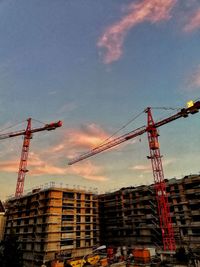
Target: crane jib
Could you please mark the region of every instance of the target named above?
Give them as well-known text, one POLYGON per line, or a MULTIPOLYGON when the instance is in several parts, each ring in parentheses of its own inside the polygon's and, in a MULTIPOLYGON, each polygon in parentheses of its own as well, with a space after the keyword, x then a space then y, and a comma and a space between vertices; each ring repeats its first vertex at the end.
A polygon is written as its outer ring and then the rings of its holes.
MULTIPOLYGON (((131 139, 143 134, 146 132, 150 131, 149 127, 143 126, 139 128, 130 132, 114 139, 95 148, 90 151, 83 154, 73 159, 68 162, 68 165, 71 165, 82 160, 109 149, 131 139)), ((191 106, 187 108, 183 108, 177 113, 169 117, 157 122, 155 122, 154 127, 157 128, 175 120, 179 118, 185 118, 189 116, 187 115, 194 114, 198 112, 199 112, 200 106, 200 101, 197 101, 191 106)))

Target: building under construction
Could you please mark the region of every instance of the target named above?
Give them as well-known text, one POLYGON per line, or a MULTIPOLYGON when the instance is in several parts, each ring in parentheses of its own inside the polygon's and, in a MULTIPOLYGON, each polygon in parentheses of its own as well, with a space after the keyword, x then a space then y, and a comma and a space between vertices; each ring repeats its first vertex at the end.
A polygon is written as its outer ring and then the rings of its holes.
POLYGON ((93 193, 80 190, 70 189, 63 189, 53 187, 43 190, 38 189, 23 197, 10 199, 7 204, 7 218, 5 232, 5 236, 10 234, 13 229, 18 238, 19 243, 23 253, 24 267, 37 266, 41 266, 43 262, 47 262, 57 258, 70 258, 84 255, 90 253, 94 246, 99 244, 98 202, 97 196, 93 193))
MULTIPOLYGON (((162 246, 162 237, 159 225, 159 220, 157 214, 157 204, 155 196, 154 185, 149 186, 127 187, 111 193, 105 194, 99 196, 99 203, 100 233, 102 243, 112 246, 145 247, 151 247, 153 246, 159 248, 162 246)), ((172 218, 172 223, 177 247, 184 246, 187 248, 200 249, 200 175, 190 175, 178 180, 174 179, 166 180, 166 188, 168 193, 170 209, 170 213, 172 218)))
MULTIPOLYGON (((40 189, 36 190, 29 194, 19 198, 10 199, 7 204, 5 235, 9 235, 13 229, 18 238, 23 253, 24 267, 38 266, 54 259, 67 259, 86 255, 90 253, 94 247, 103 244, 114 247, 125 246, 131 248, 141 248, 152 247, 161 249, 162 245, 162 236, 159 225, 159 217, 157 213, 157 206, 156 195, 154 189, 154 185, 147 186, 143 186, 123 188, 117 191, 97 196, 96 194, 76 189, 64 189, 53 187, 44 190, 40 189)), ((169 195, 169 200, 170 210, 175 237, 177 247, 191 248, 200 251, 200 175, 189 175, 180 180, 174 179, 166 180, 166 189, 169 195)))

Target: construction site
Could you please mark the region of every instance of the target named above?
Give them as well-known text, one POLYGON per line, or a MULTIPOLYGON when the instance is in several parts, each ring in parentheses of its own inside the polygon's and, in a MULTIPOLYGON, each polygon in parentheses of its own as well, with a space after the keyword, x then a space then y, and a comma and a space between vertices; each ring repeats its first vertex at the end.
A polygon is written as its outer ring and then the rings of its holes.
MULTIPOLYGON (((117 191, 110 193, 98 195, 88 191, 63 188, 57 188, 51 185, 46 189, 36 189, 23 197, 10 199, 7 204, 6 220, 4 237, 8 236, 14 229, 23 253, 24 266, 41 266, 43 262, 47 264, 55 261, 60 263, 60 266, 64 266, 64 262, 68 262, 72 263, 77 259, 81 259, 85 255, 90 255, 96 246, 103 244, 107 247, 107 257, 108 261, 113 262, 122 258, 127 260, 129 255, 145 249, 153 250, 153 257, 157 253, 166 254, 163 250, 162 235, 157 214, 157 205, 155 194, 154 185, 123 188, 117 191)), ((171 179, 166 181, 166 189, 169 194, 170 191, 169 199, 170 211, 176 246, 176 250, 183 247, 187 250, 191 248, 195 256, 200 254, 200 213, 199 208, 200 196, 200 175, 190 175, 180 179, 171 179)), ((144 258, 139 258, 139 266, 150 266, 151 258, 148 253, 144 258)), ((81 265, 80 260, 75 265, 81 265)))
POLYGON ((147 115, 147 125, 139 128, 101 145, 71 160, 68 164, 71 165, 143 134, 147 133, 150 153, 148 157, 152 165, 154 184, 148 185, 124 187, 111 193, 99 194, 86 190, 56 187, 53 183, 47 188, 37 188, 24 195, 24 186, 30 140, 34 132, 46 130, 52 130, 63 125, 59 122, 48 124, 41 128, 31 129, 31 121, 29 118, 26 130, 8 134, 2 137, 6 138, 24 135, 24 139, 16 189, 15 196, 6 201, 5 208, 1 207, 4 220, 1 221, 1 228, 4 234, 4 240, 14 233, 23 255, 23 267, 33 266, 37 267, 42 266, 63 267, 104 266, 119 264, 119 266, 199 266, 200 248, 200 211, 199 207, 200 201, 200 174, 189 175, 179 179, 165 179, 163 171, 157 128, 168 123, 180 118, 185 118, 198 112, 200 108, 200 101, 189 103, 187 107, 183 108, 173 115, 162 120, 154 122, 150 107, 144 111, 147 115), (182 259, 187 255, 187 261, 182 259), (178 254, 181 250, 182 256, 178 254))

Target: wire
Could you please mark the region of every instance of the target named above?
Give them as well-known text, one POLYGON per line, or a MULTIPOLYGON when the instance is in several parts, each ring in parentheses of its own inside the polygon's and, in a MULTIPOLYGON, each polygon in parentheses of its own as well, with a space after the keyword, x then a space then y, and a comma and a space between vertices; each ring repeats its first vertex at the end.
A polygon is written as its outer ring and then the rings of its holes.
POLYGON ((137 119, 140 115, 144 113, 144 110, 141 112, 132 119, 130 120, 124 125, 110 136, 107 138, 101 143, 97 146, 96 147, 103 145, 103 144, 109 140, 123 129, 125 128, 131 123, 137 119))
POLYGON ((40 123, 45 125, 46 123, 40 121, 36 119, 31 118, 33 119, 32 120, 40 123))
POLYGON ((198 98, 193 101, 195 102, 197 101, 200 100, 200 97, 198 97, 198 98))
POLYGON ((180 108, 164 107, 150 107, 153 109, 157 109, 170 110, 179 110, 180 108))
POLYGON ((21 122, 20 122, 6 128, 0 130, 0 132, 2 132, 9 129, 21 124, 27 121, 25 120, 21 122))

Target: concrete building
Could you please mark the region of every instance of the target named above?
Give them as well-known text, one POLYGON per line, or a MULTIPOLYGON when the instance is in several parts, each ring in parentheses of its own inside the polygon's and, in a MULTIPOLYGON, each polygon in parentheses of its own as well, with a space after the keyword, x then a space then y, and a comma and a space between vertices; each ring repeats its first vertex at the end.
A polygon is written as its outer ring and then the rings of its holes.
MULTIPOLYGON (((159 221, 157 215, 157 204, 155 198, 155 194, 153 185, 148 186, 128 187, 111 193, 100 195, 99 200, 100 238, 102 243, 109 245, 119 246, 140 247, 150 247, 154 246, 159 248, 162 244, 162 238, 159 226, 159 221)), ((175 236, 177 246, 182 246, 189 247, 200 250, 200 175, 190 175, 178 180, 176 179, 166 180, 167 186, 167 191, 169 195, 169 199, 170 209, 175 236)))
POLYGON ((1 201, 0 202, 0 241, 2 241, 4 236, 5 226, 6 217, 5 216, 5 210, 3 205, 1 201))
MULTIPOLYGON (((159 226, 159 220, 157 214, 157 204, 155 198, 154 185, 147 186, 143 186, 123 188, 114 192, 97 196, 98 195, 81 190, 51 187, 44 190, 40 189, 34 191, 20 198, 13 198, 8 201, 7 206, 5 235, 8 235, 12 228, 18 237, 23 253, 24 263, 24 267, 38 266, 55 258, 69 258, 86 255, 92 251, 93 247, 102 244, 115 246, 142 247, 162 247, 162 238, 159 226)), ((190 175, 178 180, 174 179, 166 180, 170 209, 177 247, 181 246, 190 247, 200 252, 200 175, 190 175)))
POLYGON ((7 204, 7 218, 5 231, 5 235, 8 235, 11 231, 12 228, 18 237, 19 243, 23 252, 24 267, 39 266, 43 263, 55 259, 55 257, 60 257, 69 258, 89 254, 94 246, 99 244, 98 202, 97 196, 92 193, 79 190, 67 189, 62 189, 53 187, 43 190, 37 189, 31 193, 20 198, 14 198, 9 200, 7 204))

